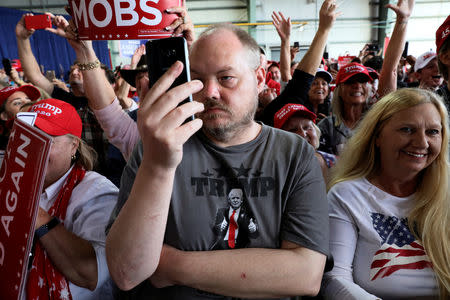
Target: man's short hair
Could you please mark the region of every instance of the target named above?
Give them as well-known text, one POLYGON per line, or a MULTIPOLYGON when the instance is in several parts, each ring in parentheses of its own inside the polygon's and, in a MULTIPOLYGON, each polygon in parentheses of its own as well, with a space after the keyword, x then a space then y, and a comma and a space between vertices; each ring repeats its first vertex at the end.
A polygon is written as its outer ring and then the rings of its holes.
POLYGON ((450 67, 442 63, 439 58, 439 54, 442 54, 447 52, 450 51, 450 38, 447 38, 442 45, 439 50, 438 56, 438 67, 440 72, 445 80, 448 81, 449 79, 448 67, 449 69, 450 67))
POLYGON ((235 35, 244 47, 249 50, 249 64, 251 68, 255 69, 260 66, 260 54, 261 48, 253 38, 245 31, 239 27, 235 25, 227 23, 218 23, 220 24, 215 24, 209 27, 203 32, 200 35, 198 39, 199 40, 218 31, 223 30, 227 30, 235 34, 235 35))

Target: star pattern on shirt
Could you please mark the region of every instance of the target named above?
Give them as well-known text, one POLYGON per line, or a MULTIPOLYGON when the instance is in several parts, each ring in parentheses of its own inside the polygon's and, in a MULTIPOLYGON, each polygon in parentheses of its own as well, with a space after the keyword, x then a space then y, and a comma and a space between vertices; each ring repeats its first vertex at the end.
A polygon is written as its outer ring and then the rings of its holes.
POLYGON ((241 163, 240 167, 238 168, 233 168, 236 172, 237 170, 237 175, 235 176, 239 177, 241 176, 245 177, 249 177, 249 174, 250 168, 245 168, 243 164, 241 163))
POLYGON ((211 173, 210 172, 208 168, 206 171, 207 172, 202 172, 201 174, 206 177, 210 177, 215 174, 211 173))
POLYGON ((382 243, 394 244, 399 247, 403 247, 404 245, 412 243, 416 238, 409 232, 408 222, 407 218, 400 218, 393 216, 386 216, 376 213, 371 213, 374 228, 380 236, 382 240, 382 243))

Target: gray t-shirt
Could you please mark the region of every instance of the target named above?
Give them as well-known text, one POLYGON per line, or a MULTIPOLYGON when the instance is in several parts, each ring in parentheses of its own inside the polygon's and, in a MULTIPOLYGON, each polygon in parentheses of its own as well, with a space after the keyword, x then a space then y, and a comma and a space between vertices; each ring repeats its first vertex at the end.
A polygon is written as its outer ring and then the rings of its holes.
MULTIPOLYGON (((183 159, 176 171, 165 236, 165 243, 182 250, 191 251, 199 251, 250 247, 255 248, 279 248, 281 240, 291 241, 299 245, 328 255, 329 251, 328 236, 328 206, 325 187, 320 167, 315 157, 313 148, 299 136, 263 125, 261 133, 255 140, 245 144, 224 148, 212 144, 200 131, 186 142, 183 149, 183 159), (236 194, 241 202, 234 216, 228 197, 236 194), (237 227, 233 235, 230 230, 233 218, 237 227), (230 236, 235 236, 234 246, 229 243, 230 236)), ((185 287, 177 286, 158 290, 154 289, 147 296, 153 296, 157 299, 226 299, 228 298, 185 287)), ((142 142, 136 148, 125 169, 122 178, 118 207, 115 212, 115 217, 129 195, 142 155, 142 142)))

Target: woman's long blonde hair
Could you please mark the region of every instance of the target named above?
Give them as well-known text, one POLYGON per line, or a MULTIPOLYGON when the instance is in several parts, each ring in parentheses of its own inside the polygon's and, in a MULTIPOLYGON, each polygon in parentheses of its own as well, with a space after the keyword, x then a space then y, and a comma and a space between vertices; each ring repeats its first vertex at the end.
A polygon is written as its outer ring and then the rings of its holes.
POLYGON ((423 171, 414 198, 415 204, 407 219, 411 228, 417 228, 416 236, 422 243, 431 261, 439 283, 441 299, 446 299, 450 294, 450 205, 449 180, 448 146, 449 140, 448 115, 442 99, 434 93, 423 89, 406 88, 398 90, 384 97, 369 110, 359 125, 355 133, 347 143, 331 175, 328 189, 339 182, 364 177, 373 177, 380 169, 380 162, 379 153, 375 143, 377 137, 388 120, 399 111, 422 104, 431 103, 436 107, 440 114, 442 127, 442 138, 441 151, 434 161, 423 171))

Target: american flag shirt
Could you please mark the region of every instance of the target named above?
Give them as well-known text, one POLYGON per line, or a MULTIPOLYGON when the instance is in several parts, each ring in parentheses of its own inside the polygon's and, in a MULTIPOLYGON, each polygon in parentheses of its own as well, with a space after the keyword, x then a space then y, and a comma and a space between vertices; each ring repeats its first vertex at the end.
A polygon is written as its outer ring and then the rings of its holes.
POLYGON ((330 203, 330 249, 335 261, 335 268, 325 277, 326 287, 326 294, 336 299, 374 299, 378 298, 387 299, 413 299, 417 297, 430 297, 438 295, 438 287, 432 265, 422 245, 411 232, 408 225, 407 216, 413 206, 413 195, 408 197, 396 197, 385 192, 373 185, 367 179, 357 179, 339 183, 332 187, 327 195, 330 203))

